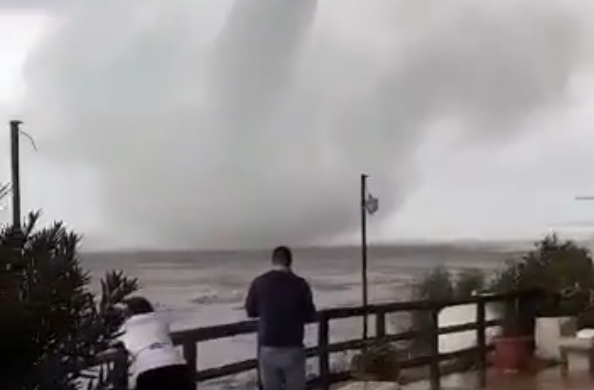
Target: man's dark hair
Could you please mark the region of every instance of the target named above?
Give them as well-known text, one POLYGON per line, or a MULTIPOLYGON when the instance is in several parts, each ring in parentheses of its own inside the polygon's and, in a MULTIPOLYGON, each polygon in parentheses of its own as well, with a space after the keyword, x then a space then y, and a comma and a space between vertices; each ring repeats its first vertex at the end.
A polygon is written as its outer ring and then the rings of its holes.
POLYGON ((151 313, 155 311, 152 305, 146 298, 138 296, 139 297, 133 297, 129 298, 124 301, 128 314, 131 316, 142 314, 151 313))
POLYGON ((292 255, 291 251, 288 247, 284 246, 279 246, 274 249, 272 253, 272 262, 273 264, 285 267, 290 267, 292 264, 292 255))

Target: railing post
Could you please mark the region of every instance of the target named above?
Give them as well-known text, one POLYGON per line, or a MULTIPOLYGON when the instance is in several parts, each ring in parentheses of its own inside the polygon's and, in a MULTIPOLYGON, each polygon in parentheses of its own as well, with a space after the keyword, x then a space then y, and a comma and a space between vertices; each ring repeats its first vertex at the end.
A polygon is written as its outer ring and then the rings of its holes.
POLYGON ((377 340, 384 338, 386 335, 386 312, 383 310, 378 310, 376 313, 375 323, 376 329, 375 335, 377 340))
POLYGON ((434 308, 430 310, 430 327, 429 331, 430 345, 430 390, 440 390, 440 377, 441 375, 440 370, 439 347, 439 316, 440 308, 434 308))
POLYGON ((328 390, 330 387, 330 355, 328 350, 329 342, 329 321, 324 312, 320 312, 318 321, 318 359, 319 367, 320 385, 322 390, 328 390))
MULTIPOLYGON (((193 373, 194 378, 196 378, 197 368, 197 343, 191 340, 186 340, 182 345, 183 356, 193 373)), ((196 382, 196 389, 198 385, 196 382)))
POLYGON ((262 390, 264 389, 263 385, 261 367, 261 363, 260 365, 261 359, 261 349, 259 340, 258 339, 256 348, 257 348, 256 358, 257 362, 256 373, 257 379, 256 377, 257 383, 257 388, 258 390, 262 390))
POLYGON ((535 339, 536 320, 541 307, 542 307, 542 301, 544 298, 544 293, 540 290, 534 289, 532 290, 528 290, 520 294, 518 298, 517 308, 519 312, 520 319, 522 319, 522 330, 528 332, 533 336, 531 346, 530 345, 532 351, 536 348, 535 339))
POLYGON ((477 325, 476 344, 479 351, 478 362, 478 374, 479 386, 482 388, 486 387, 487 359, 486 330, 486 302, 482 297, 478 297, 477 304, 477 317, 476 319, 477 325))
POLYGON ((114 362, 113 371, 113 382, 114 390, 128 390, 128 354, 124 348, 118 348, 114 362))

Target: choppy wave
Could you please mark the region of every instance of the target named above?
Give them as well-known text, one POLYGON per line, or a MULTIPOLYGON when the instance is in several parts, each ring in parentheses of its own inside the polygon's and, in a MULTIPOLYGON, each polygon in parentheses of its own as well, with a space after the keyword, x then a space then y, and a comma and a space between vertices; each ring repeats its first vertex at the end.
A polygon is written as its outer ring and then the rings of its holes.
POLYGON ((198 296, 191 299, 190 300, 191 303, 200 305, 221 304, 234 304, 238 303, 242 301, 245 295, 245 291, 239 290, 234 290, 232 291, 213 291, 205 292, 198 296))

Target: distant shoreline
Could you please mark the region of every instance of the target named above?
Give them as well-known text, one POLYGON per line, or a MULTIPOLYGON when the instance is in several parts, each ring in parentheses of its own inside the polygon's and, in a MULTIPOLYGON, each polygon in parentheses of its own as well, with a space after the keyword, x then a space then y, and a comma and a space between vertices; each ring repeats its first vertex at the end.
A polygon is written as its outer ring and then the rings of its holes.
MULTIPOLYGON (((429 241, 425 242, 415 241, 392 243, 379 243, 369 244, 368 249, 370 253, 377 253, 388 252, 397 253, 435 251, 454 252, 479 251, 501 253, 515 253, 524 251, 533 245, 533 241, 484 241, 463 240, 450 242, 442 241, 429 241)), ((271 248, 256 249, 252 248, 244 249, 200 249, 194 248, 164 249, 142 248, 87 249, 83 249, 82 254, 116 254, 169 253, 173 254, 196 253, 206 254, 211 253, 223 254, 228 253, 235 253, 254 254, 269 253, 271 248)), ((361 250, 359 245, 350 244, 348 245, 327 245, 291 246, 295 252, 312 252, 343 251, 348 252, 361 250)))

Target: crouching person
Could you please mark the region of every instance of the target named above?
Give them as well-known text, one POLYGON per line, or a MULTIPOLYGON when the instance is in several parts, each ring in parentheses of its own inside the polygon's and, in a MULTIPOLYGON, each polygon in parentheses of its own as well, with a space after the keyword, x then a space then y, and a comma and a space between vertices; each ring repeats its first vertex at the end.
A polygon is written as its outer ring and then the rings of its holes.
POLYGON ((155 312, 154 308, 148 300, 142 297, 134 297, 125 301, 125 307, 126 319, 123 325, 120 339, 130 358, 130 387, 137 390, 195 390, 195 380, 192 369, 187 365, 180 353, 173 345, 170 335, 169 323, 162 316, 155 312))

